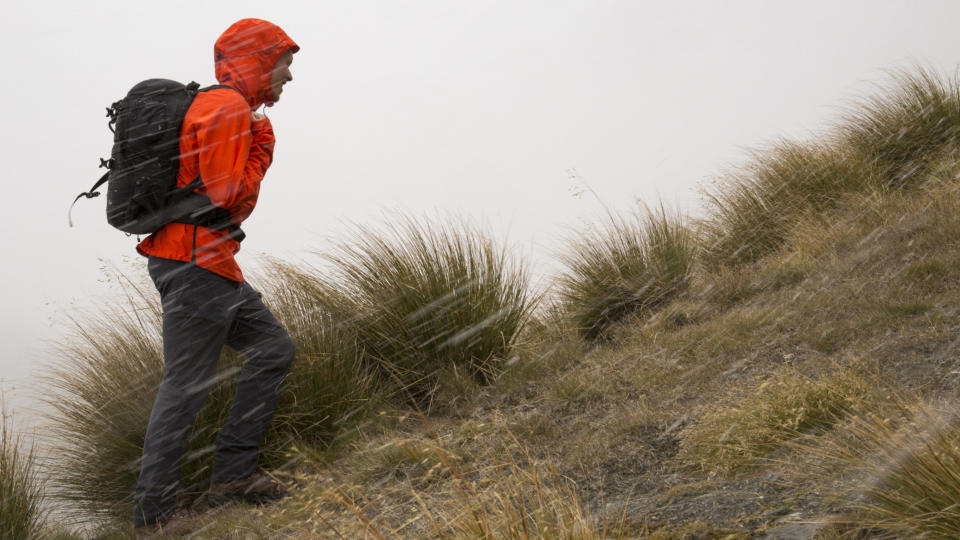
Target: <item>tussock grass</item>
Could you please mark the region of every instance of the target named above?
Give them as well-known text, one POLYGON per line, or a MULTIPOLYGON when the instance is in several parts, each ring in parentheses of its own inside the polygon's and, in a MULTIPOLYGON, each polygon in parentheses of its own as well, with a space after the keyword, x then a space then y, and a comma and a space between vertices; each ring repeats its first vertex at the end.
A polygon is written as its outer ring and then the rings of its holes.
POLYGON ((268 267, 268 275, 272 284, 268 290, 270 309, 287 330, 296 345, 297 354, 278 406, 271 433, 279 437, 287 437, 310 444, 326 446, 343 434, 345 428, 359 421, 388 397, 381 392, 378 374, 365 364, 362 346, 353 327, 338 319, 329 308, 331 291, 309 274, 289 264, 273 261, 268 267))
POLYGON ((45 513, 43 507, 44 491, 37 474, 37 463, 33 448, 25 449, 23 439, 17 434, 13 433, 11 421, 3 405, 0 409, 0 540, 19 540, 39 538, 42 532, 45 513))
POLYGON ((840 141, 851 148, 877 169, 889 185, 899 187, 911 184, 922 178, 945 152, 956 156, 957 144, 960 140, 960 88, 955 77, 948 79, 928 69, 915 67, 892 72, 891 82, 874 95, 855 104, 847 114, 839 128, 840 141))
POLYGON ((685 462, 696 466, 709 473, 734 472, 751 466, 787 442, 807 433, 830 427, 859 406, 871 394, 871 384, 851 371, 842 371, 834 374, 816 378, 780 373, 776 378, 767 380, 748 390, 737 391, 718 407, 703 414, 696 423, 681 432, 679 456, 685 462))
POLYGON ((797 446, 806 452, 816 475, 844 478, 844 482, 834 489, 838 498, 845 501, 848 514, 835 520, 853 535, 858 531, 882 532, 905 538, 957 538, 960 534, 960 512, 957 507, 960 487, 960 419, 956 401, 935 404, 893 394, 887 402, 869 407, 839 424, 831 436, 799 442, 797 446))
POLYGON ((668 214, 662 207, 656 211, 639 212, 623 216, 608 213, 609 222, 568 241, 568 252, 561 257, 568 270, 556 279, 557 292, 561 309, 574 327, 589 341, 602 337, 611 325, 629 315, 651 310, 676 297, 687 288, 695 256, 693 236, 680 217, 668 214))
POLYGON ((865 493, 862 509, 874 527, 899 532, 907 536, 938 538, 956 538, 960 533, 960 510, 956 507, 960 496, 960 421, 956 418, 955 404, 947 411, 942 411, 937 414, 920 414, 909 425, 896 431, 890 430, 890 424, 876 417, 855 427, 858 437, 872 442, 880 451, 872 457, 871 468, 879 473, 865 493))
POLYGON ((875 171, 854 153, 832 145, 781 141, 768 149, 755 152, 747 164, 726 177, 718 187, 704 193, 710 216, 700 224, 699 239, 702 245, 702 259, 713 271, 722 266, 734 266, 755 261, 781 247, 798 221, 806 215, 819 213, 835 206, 843 194, 866 189, 879 184, 875 171))
POLYGON ((398 215, 381 230, 355 226, 348 242, 343 242, 325 256, 332 268, 332 276, 326 279, 330 290, 337 290, 333 308, 340 320, 351 321, 366 356, 414 398, 422 400, 434 393, 438 375, 451 366, 463 368, 482 382, 489 380, 502 368, 539 299, 529 288, 525 267, 487 234, 463 220, 451 219, 444 222, 398 215))
MULTIPOLYGON (((159 335, 160 317, 157 304, 142 296, 128 296, 128 309, 116 303, 96 318, 89 318, 77 326, 75 336, 63 345, 59 355, 68 362, 51 373, 48 383, 52 391, 46 401, 54 411, 49 418, 55 468, 60 472, 51 479, 52 496, 76 506, 89 520, 114 517, 126 518, 132 515, 132 495, 138 474, 144 435, 156 388, 162 376, 162 360, 159 335)), ((186 460, 185 474, 189 478, 199 473, 198 460, 186 460)), ((200 425, 206 425, 218 415, 208 410, 204 412, 200 425)), ((195 442, 188 447, 188 453, 197 452, 208 444, 195 442)))
POLYGON ((955 163, 960 141, 960 92, 955 78, 948 80, 922 68, 911 71, 896 71, 888 88, 858 103, 851 109, 832 135, 817 143, 778 142, 768 149, 754 152, 747 164, 730 174, 715 188, 704 193, 709 215, 702 223, 699 238, 703 247, 703 261, 714 270, 719 266, 735 266, 755 261, 783 246, 798 221, 834 208, 846 193, 917 186, 931 177, 938 178, 955 163))

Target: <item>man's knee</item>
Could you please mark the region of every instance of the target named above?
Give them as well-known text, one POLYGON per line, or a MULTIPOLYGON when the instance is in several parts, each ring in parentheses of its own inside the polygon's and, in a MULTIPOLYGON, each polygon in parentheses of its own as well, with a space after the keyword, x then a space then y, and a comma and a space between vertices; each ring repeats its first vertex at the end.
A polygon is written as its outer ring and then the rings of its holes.
POLYGON ((193 418, 200 409, 205 401, 212 383, 205 380, 186 385, 179 385, 168 380, 163 380, 159 386, 152 411, 164 417, 189 417, 189 422, 193 422, 193 418))
POLYGON ((295 345, 291 337, 285 331, 283 334, 272 338, 268 341, 260 344, 258 353, 253 354, 263 359, 258 361, 263 367, 272 371, 281 371, 285 373, 290 369, 295 355, 295 345))
POLYGON ((285 333, 283 337, 278 340, 278 355, 285 369, 289 369, 292 364, 296 351, 295 344, 289 334, 285 333))

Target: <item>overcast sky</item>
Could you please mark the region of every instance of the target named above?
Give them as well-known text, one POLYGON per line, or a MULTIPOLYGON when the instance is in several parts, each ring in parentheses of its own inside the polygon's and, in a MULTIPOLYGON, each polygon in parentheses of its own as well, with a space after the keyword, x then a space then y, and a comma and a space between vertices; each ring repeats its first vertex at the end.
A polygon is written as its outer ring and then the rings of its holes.
POLYGON ((294 77, 277 106, 269 110, 277 137, 275 160, 263 183, 259 206, 244 228, 247 234, 239 260, 248 271, 264 253, 295 260, 342 236, 344 220, 378 224, 384 210, 401 209, 417 213, 457 212, 488 223, 543 275, 555 270, 561 235, 602 214, 598 201, 572 195, 571 169, 611 207, 625 209, 638 200, 699 212, 698 187, 744 159, 745 151, 782 137, 808 138, 827 129, 852 101, 888 79, 884 70, 919 62, 952 76, 960 59, 960 3, 952 0, 706 1, 303 1, 167 1, 162 3, 127 0, 88 2, 36 0, 5 5, 1 36, 7 73, 2 86, 4 128, 0 132, 6 190, 0 200, 3 263, 0 267, 0 378, 8 400, 25 409, 39 373, 53 361, 50 342, 63 333, 68 317, 118 295, 101 268, 109 263, 134 272, 145 264, 134 252, 135 241, 106 225, 102 198, 77 203, 72 230, 67 227, 67 205, 99 177, 98 158, 108 156, 112 140, 104 119, 105 107, 142 79, 159 77, 213 84, 212 43, 235 19, 261 17, 282 26, 301 47, 292 67, 294 77))

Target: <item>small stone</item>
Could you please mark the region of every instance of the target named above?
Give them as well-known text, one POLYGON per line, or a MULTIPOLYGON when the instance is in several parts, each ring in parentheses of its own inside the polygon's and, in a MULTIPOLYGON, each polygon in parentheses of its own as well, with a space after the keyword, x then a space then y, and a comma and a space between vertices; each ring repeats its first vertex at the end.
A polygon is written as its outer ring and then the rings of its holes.
POLYGON ((765 538, 780 540, 808 540, 812 539, 822 526, 822 524, 814 523, 790 523, 779 525, 767 530, 765 538))

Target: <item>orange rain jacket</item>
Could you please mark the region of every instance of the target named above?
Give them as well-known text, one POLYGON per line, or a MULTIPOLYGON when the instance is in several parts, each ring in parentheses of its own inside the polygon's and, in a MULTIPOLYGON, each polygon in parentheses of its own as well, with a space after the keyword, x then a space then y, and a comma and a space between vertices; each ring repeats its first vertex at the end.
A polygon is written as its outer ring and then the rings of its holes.
MULTIPOLYGON (((183 187, 200 175, 203 184, 197 191, 207 196, 213 204, 230 211, 232 222, 238 226, 250 215, 256 204, 262 179, 272 160, 275 137, 268 118, 252 122, 251 112, 264 103, 272 104, 271 73, 278 59, 288 50, 298 52, 299 46, 277 25, 258 19, 244 19, 235 23, 218 38, 215 45, 215 72, 219 82, 234 89, 217 89, 199 93, 186 113, 180 137, 180 161, 177 185, 183 187)), ((142 241, 137 247, 139 254, 181 261, 194 261, 197 265, 234 281, 243 282, 243 275, 234 257, 241 246, 224 231, 180 223, 169 223, 142 241)))

